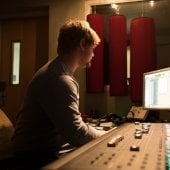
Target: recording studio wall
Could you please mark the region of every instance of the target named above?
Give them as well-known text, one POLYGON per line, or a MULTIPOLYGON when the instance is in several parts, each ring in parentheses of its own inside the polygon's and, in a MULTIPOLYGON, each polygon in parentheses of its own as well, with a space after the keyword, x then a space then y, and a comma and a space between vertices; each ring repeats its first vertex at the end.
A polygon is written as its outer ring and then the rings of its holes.
POLYGON ((108 72, 109 76, 110 94, 112 96, 116 96, 127 95, 127 49, 127 42, 126 23, 126 17, 123 15, 111 15, 109 19, 109 68, 108 72))
POLYGON ((130 44, 131 62, 131 66, 130 71, 131 69, 130 88, 130 97, 132 101, 136 102, 140 102, 142 101, 143 91, 143 73, 146 72, 156 69, 156 53, 155 32, 155 26, 154 21, 152 18, 146 17, 138 17, 140 18, 136 18, 131 21, 130 38, 130 44))
POLYGON ((108 55, 104 55, 104 51, 105 47, 104 44, 105 37, 104 39, 105 31, 104 18, 99 14, 87 14, 87 20, 90 24, 93 29, 98 33, 101 39, 101 43, 94 52, 95 56, 92 61, 92 65, 91 68, 86 70, 86 88, 88 93, 97 93, 102 92, 105 85, 106 85, 104 81, 107 76, 109 77, 109 84, 110 96, 125 96, 129 95, 132 102, 142 102, 143 90, 143 73, 149 71, 156 69, 156 54, 155 31, 155 26, 154 19, 147 17, 142 17, 136 18, 131 20, 130 27, 130 35, 131 36, 127 37, 127 21, 124 15, 117 14, 113 15, 108 18, 108 28, 109 32, 108 39, 108 55), (127 83, 127 45, 130 45, 130 74, 129 89, 127 83), (104 61, 108 61, 108 62, 104 64, 104 61))
POLYGON ((87 15, 87 20, 92 28, 96 31, 99 36, 101 40, 100 44, 95 48, 94 53, 94 57, 92 60, 91 67, 86 69, 86 91, 89 93, 98 93, 103 92, 104 88, 104 61, 103 57, 104 51, 104 20, 102 16, 103 15, 95 14, 91 14, 87 15))

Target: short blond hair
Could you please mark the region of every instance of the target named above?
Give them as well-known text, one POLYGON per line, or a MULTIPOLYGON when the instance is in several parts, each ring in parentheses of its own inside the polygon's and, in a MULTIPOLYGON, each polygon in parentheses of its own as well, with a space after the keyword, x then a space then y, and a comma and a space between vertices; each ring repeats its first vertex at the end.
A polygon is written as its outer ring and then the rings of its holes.
POLYGON ((100 39, 96 32, 92 29, 87 21, 81 20, 69 20, 62 26, 59 33, 58 42, 58 46, 57 50, 58 54, 62 54, 67 52, 68 53, 74 51, 80 44, 80 42, 83 38, 84 42, 84 46, 89 47, 87 46, 94 45, 98 45, 100 41, 100 39))

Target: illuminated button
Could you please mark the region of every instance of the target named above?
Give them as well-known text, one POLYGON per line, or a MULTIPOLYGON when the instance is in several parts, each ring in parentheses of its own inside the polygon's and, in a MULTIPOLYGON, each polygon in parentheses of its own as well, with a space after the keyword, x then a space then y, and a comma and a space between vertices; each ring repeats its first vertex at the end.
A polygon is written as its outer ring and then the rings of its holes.
POLYGON ((135 133, 135 138, 137 139, 141 139, 142 138, 142 134, 141 133, 137 133, 136 135, 135 133))
POLYGON ((142 130, 140 129, 136 129, 135 134, 141 134, 142 132, 142 130))
POLYGON ((143 129, 142 132, 144 133, 148 133, 149 131, 149 129, 143 129))
POLYGON ((117 144, 124 139, 124 136, 120 135, 116 135, 118 136, 112 138, 107 144, 108 147, 116 147, 117 144))
POLYGON ((136 122, 133 124, 138 125, 140 124, 140 122, 136 122))
POLYGON ((130 151, 139 151, 140 149, 140 147, 135 145, 131 146, 130 147, 130 151))
POLYGON ((114 138, 108 142, 107 145, 109 147, 115 147, 117 145, 118 141, 117 142, 116 138, 114 138))

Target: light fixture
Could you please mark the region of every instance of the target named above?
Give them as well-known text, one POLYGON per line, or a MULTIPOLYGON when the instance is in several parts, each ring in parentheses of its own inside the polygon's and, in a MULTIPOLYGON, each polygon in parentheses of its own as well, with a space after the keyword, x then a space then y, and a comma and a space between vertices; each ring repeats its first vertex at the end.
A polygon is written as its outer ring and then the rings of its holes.
POLYGON ((120 6, 114 3, 111 4, 111 8, 113 8, 114 9, 116 14, 119 14, 120 6))
POLYGON ((153 0, 150 1, 150 6, 153 7, 155 3, 155 1, 153 0))

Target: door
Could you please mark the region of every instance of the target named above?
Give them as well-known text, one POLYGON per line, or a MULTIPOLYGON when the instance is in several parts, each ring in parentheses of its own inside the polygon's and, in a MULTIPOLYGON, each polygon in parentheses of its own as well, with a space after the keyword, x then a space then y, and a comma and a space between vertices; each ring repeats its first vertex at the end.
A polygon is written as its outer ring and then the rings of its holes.
POLYGON ((37 18, 25 19, 11 20, 1 21, 1 30, 0 28, 1 36, 1 41, 0 45, 1 45, 0 51, 1 56, 0 71, 0 80, 5 82, 6 84, 4 101, 4 105, 2 107, 3 110, 15 125, 15 117, 23 100, 24 96, 27 86, 33 75, 48 59, 48 17, 39 17, 37 18), (16 63, 14 58, 17 58, 16 63))

